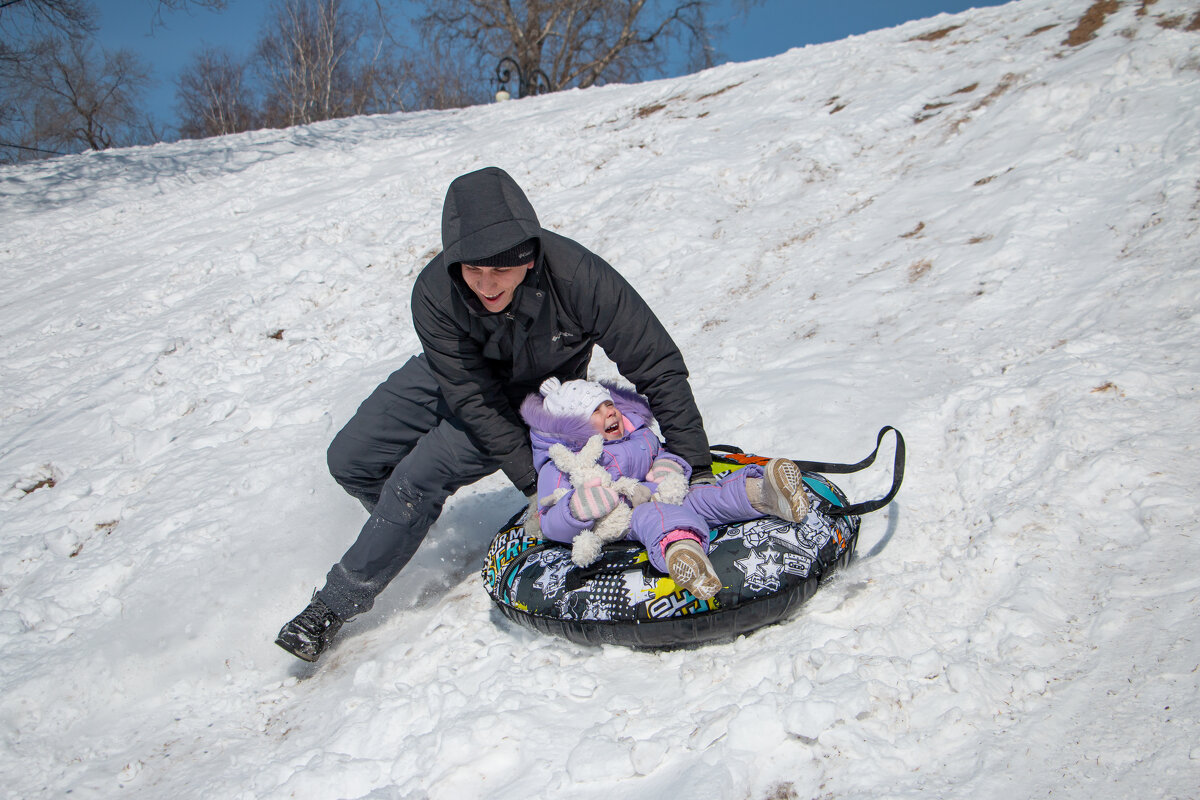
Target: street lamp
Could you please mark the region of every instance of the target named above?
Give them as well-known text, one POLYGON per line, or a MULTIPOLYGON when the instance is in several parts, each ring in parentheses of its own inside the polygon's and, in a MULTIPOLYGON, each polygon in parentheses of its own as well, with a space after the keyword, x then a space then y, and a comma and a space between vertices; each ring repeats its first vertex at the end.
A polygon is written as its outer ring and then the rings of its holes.
POLYGON ((497 83, 500 87, 495 96, 497 103, 509 100, 512 96, 508 90, 507 85, 515 73, 517 81, 517 97, 519 98, 551 91, 550 78, 539 68, 534 69, 531 79, 527 79, 516 60, 509 56, 503 56, 497 64, 496 75, 497 83))

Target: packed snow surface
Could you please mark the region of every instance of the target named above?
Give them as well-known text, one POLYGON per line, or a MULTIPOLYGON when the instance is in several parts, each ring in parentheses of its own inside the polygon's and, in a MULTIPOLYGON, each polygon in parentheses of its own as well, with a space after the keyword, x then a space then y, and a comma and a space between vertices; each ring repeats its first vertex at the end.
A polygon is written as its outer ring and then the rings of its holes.
MULTIPOLYGON (((1080 0, 1023 0, 653 83, 578 91, 456 111, 382 116, 80 156, 0 170, 0 795, 16 798, 599 798, 1195 797, 1200 781, 1200 553, 1195 516, 1200 480, 1200 39, 1194 2, 1121 2, 1086 43, 1065 43, 1091 4, 1080 0), (787 622, 729 642, 665 653, 579 646, 513 626, 494 611, 477 574, 490 537, 524 500, 499 474, 458 494, 404 573, 315 667, 298 662, 271 643, 356 535, 365 513, 325 472, 324 447, 371 389, 418 349, 407 305, 414 276, 439 249, 441 199, 452 177, 489 164, 503 166, 523 185, 547 226, 583 242, 619 269, 655 308, 684 352, 711 441, 794 458, 853 461, 867 455, 882 424, 901 428, 909 445, 906 483, 895 504, 864 519, 858 557, 787 622)), ((855 500, 878 496, 890 481, 884 458, 863 478, 843 483, 855 500)), ((598 356, 594 377, 616 378, 614 366, 598 356)))

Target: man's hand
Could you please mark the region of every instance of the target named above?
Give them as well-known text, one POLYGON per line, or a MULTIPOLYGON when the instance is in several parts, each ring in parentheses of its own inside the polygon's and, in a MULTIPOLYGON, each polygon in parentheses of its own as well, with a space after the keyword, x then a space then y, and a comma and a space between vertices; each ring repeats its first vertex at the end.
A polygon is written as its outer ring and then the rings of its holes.
POLYGON ((526 496, 529 501, 529 506, 523 526, 526 534, 539 538, 544 538, 541 532, 539 506, 536 491, 526 496))

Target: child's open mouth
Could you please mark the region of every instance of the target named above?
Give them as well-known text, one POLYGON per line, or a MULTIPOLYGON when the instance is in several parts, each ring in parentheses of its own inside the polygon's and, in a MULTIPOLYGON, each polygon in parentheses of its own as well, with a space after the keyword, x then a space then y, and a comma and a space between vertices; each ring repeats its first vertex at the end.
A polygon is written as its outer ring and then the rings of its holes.
POLYGON ((615 421, 605 428, 605 434, 611 434, 619 432, 619 421, 615 421))

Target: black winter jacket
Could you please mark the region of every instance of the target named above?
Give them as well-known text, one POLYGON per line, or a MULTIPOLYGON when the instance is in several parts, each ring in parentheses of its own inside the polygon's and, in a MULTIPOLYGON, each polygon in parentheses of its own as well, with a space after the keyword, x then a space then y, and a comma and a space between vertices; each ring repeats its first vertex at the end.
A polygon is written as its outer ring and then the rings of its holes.
POLYGON ((668 333, 641 297, 609 264, 576 242, 542 228, 530 203, 514 180, 501 169, 490 167, 457 178, 448 189, 442 220, 443 251, 424 268, 415 282, 412 298, 413 322, 427 359, 450 406, 483 451, 497 458, 510 481, 524 492, 534 491, 536 480, 528 431, 516 412, 523 400, 551 375, 566 380, 585 378, 593 346, 599 344, 624 377, 648 398, 669 449, 697 468, 710 468, 711 461, 706 434, 690 388, 684 359, 668 333), (488 313, 462 279, 460 265, 501 252, 531 238, 539 241, 538 257, 505 312, 488 313))

